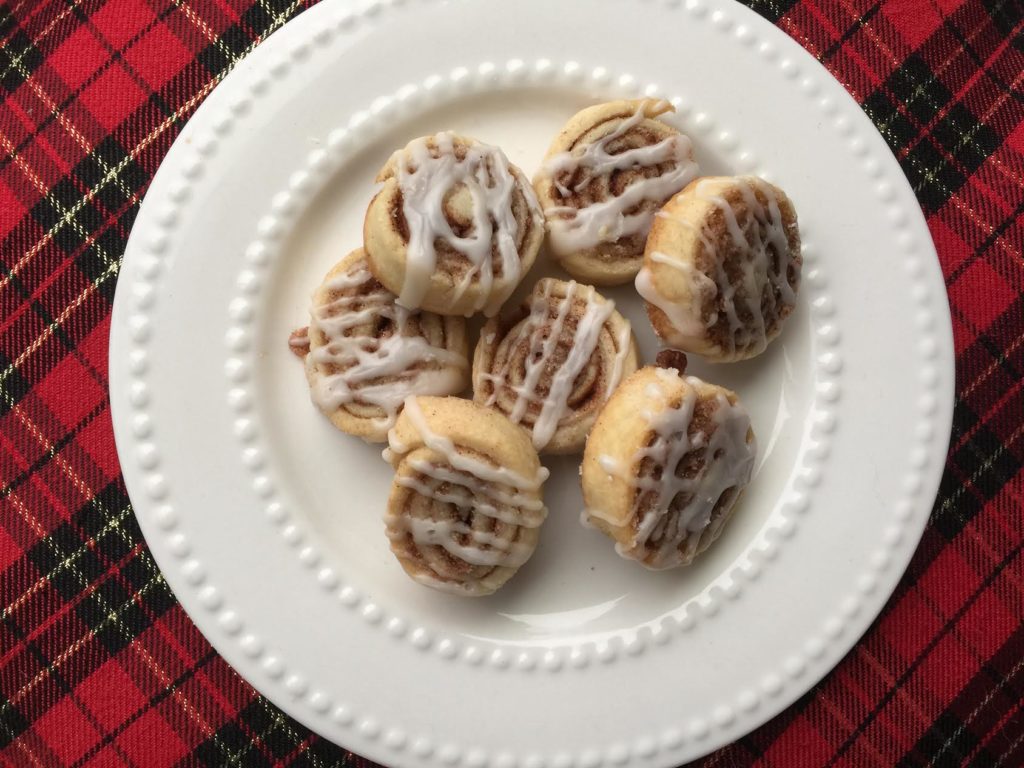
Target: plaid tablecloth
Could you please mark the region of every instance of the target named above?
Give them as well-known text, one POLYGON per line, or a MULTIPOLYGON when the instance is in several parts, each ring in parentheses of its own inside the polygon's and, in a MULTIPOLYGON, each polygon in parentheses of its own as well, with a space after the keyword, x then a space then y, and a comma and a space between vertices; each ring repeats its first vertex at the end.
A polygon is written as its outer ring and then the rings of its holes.
MULTIPOLYGON (((260 0, 14 0, 0 7, 0 670, 0 763, 13 766, 366 765, 365 761, 310 733, 257 694, 214 652, 177 604, 145 546, 119 474, 107 396, 107 347, 111 305, 121 254, 147 184, 176 135, 202 99, 255 44, 305 8, 302 2, 260 0)), ((897 2, 755 0, 749 4, 814 53, 862 104, 899 158, 928 218, 950 294, 957 355, 955 424, 945 478, 922 544, 884 613, 839 667, 794 706, 749 736, 700 762, 706 766, 1024 766, 1024 472, 1024 5, 1006 0, 908 0, 897 2)))

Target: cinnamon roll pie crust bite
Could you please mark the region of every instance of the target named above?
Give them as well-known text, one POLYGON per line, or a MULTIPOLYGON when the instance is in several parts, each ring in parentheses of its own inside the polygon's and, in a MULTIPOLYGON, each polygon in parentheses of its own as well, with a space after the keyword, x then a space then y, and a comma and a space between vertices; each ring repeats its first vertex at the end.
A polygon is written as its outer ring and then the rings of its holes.
POLYGON ((549 248, 556 260, 574 277, 597 286, 617 285, 630 281, 640 269, 647 234, 656 211, 698 174, 690 140, 658 117, 675 110, 669 102, 653 99, 614 101, 589 107, 574 115, 553 142, 540 170, 534 176, 534 186, 548 222, 549 248))
POLYGON ((749 417, 734 392, 681 373, 677 368, 645 367, 636 372, 621 385, 601 412, 586 445, 581 472, 581 482, 586 509, 580 521, 602 531, 616 542, 616 551, 624 558, 636 560, 651 570, 688 565, 720 535, 752 473, 757 448, 749 417))
POLYGON ((485 323, 474 354, 472 375, 475 401, 495 409, 530 432, 535 449, 549 453, 571 453, 580 451, 599 410, 624 377, 637 368, 637 347, 630 325, 615 309, 614 303, 600 295, 593 287, 546 277, 538 282, 522 304, 485 323))
POLYGON ((408 575, 420 583, 439 590, 465 596, 483 596, 497 591, 532 555, 547 512, 542 499, 542 486, 548 475, 525 431, 496 411, 460 398, 410 397, 390 434, 385 456, 396 471, 384 518, 392 551, 408 575))
POLYGON ((469 367, 465 319, 405 309, 395 303, 395 297, 371 275, 363 249, 354 250, 332 268, 313 295, 307 333, 295 332, 288 341, 293 351, 304 352, 306 373, 313 401, 338 429, 371 442, 384 442, 406 398, 412 394, 445 395, 461 392, 468 385, 469 367))
POLYGON ((637 290, 645 300, 653 329, 666 343, 716 362, 740 361, 760 354, 779 333, 795 306, 800 283, 802 262, 799 228, 793 204, 782 190, 758 177, 706 177, 692 183, 668 202, 656 218, 646 245, 643 266, 636 279, 637 290))
POLYGON ((452 316, 470 316, 479 312, 494 316, 533 265, 544 236, 543 215, 528 179, 498 148, 449 131, 413 140, 405 148, 394 153, 376 178, 383 186, 370 203, 364 222, 364 244, 375 278, 396 295, 401 306, 452 316))

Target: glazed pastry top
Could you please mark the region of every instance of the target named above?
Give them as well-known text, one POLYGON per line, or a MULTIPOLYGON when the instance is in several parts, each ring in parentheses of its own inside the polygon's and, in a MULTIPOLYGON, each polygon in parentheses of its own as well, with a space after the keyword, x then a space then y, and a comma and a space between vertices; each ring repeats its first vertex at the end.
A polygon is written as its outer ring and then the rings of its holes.
POLYGON ((541 466, 524 433, 499 414, 465 400, 410 397, 396 426, 389 434, 389 447, 383 454, 396 468, 395 487, 385 515, 387 534, 402 565, 417 581, 443 591, 470 596, 488 595, 498 588, 531 556, 537 543, 538 531, 547 514, 540 491, 549 471, 541 466))
MULTIPOLYGON (((446 394, 457 391, 464 385, 468 363, 464 354, 433 343, 423 329, 423 314, 397 305, 392 294, 375 280, 366 265, 365 259, 357 259, 326 281, 317 295, 323 299, 312 306, 309 336, 314 340, 306 363, 317 371, 310 379, 313 400, 325 413, 354 402, 376 405, 383 413, 384 429, 389 428, 409 394, 446 394)), ((443 335, 446 320, 433 315, 434 335, 443 335)))
MULTIPOLYGON (((570 399, 579 376, 590 363, 603 333, 615 327, 606 325, 615 313, 615 303, 602 297, 591 287, 547 278, 539 282, 529 300, 529 314, 503 339, 490 341, 498 346, 525 345, 520 356, 507 351, 502 365, 477 375, 490 384, 490 393, 483 403, 493 407, 510 389, 514 394, 512 405, 503 404, 502 408, 513 422, 521 423, 532 405, 535 411, 532 420, 532 441, 539 451, 550 442, 563 418, 572 410, 570 399)), ((605 400, 620 382, 626 358, 632 350, 632 335, 629 323, 619 317, 614 356, 598 397, 605 400)))
POLYGON ((614 171, 640 170, 622 190, 607 189, 584 204, 549 207, 545 212, 549 217, 550 242, 555 252, 565 253, 583 250, 630 235, 647 233, 655 211, 641 204, 647 201, 663 201, 684 187, 697 173, 690 140, 684 135, 675 133, 655 143, 630 147, 618 152, 611 151, 615 144, 645 121, 673 109, 667 101, 644 100, 639 103, 633 115, 624 120, 613 130, 593 142, 582 142, 577 148, 550 156, 544 164, 543 172, 550 177, 561 198, 569 199, 580 193, 593 193, 593 188, 603 184, 606 188, 614 171), (657 175, 644 174, 641 170, 671 163, 670 168, 657 175))
POLYGON ((494 315, 519 282, 522 274, 521 255, 517 246, 521 225, 514 212, 513 195, 519 190, 528 196, 536 226, 542 226, 542 216, 531 189, 512 170, 504 153, 498 148, 444 132, 415 140, 391 157, 402 201, 402 212, 408 228, 408 241, 404 279, 397 303, 412 308, 421 306, 433 273, 438 267, 436 244, 440 240, 468 259, 469 266, 455 287, 456 302, 475 281, 480 284, 480 295, 472 309, 494 315), (456 231, 449 209, 454 195, 466 202, 471 221, 460 222, 456 231))

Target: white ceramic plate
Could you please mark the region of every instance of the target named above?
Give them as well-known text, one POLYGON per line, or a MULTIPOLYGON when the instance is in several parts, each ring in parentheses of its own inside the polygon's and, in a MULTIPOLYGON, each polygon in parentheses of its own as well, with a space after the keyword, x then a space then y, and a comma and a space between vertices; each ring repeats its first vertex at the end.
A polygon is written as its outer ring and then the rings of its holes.
MULTIPOLYGON (((838 83, 794 42, 744 8, 727 2, 426 0, 365 4, 328 0, 286 26, 239 65, 190 120, 155 177, 131 237, 117 291, 111 338, 110 376, 115 430, 125 478, 147 541, 177 595, 211 643, 255 686, 289 713, 325 736, 380 762, 399 765, 522 768, 676 765, 743 735, 796 699, 840 659, 877 614, 913 552, 934 498, 949 435, 953 386, 952 341, 944 287, 929 235, 913 194, 881 137, 838 83), (536 557, 493 598, 461 601, 408 581, 388 550, 381 517, 391 475, 378 450, 335 431, 310 403, 300 364, 288 353, 287 333, 305 322, 308 295, 333 263, 358 244, 374 173, 393 149, 422 133, 451 128, 499 145, 530 175, 555 132, 576 109, 607 97, 642 94, 672 98, 704 173, 756 172, 782 185, 796 203, 805 240, 805 279, 798 307, 780 339, 753 362, 691 370, 737 390, 752 413, 761 448, 755 479, 724 536, 691 568, 654 574, 619 559, 607 539, 580 526, 576 458, 553 460, 546 495, 551 512, 536 557)), ((634 326, 647 361, 657 348, 634 291, 610 291, 634 326)))

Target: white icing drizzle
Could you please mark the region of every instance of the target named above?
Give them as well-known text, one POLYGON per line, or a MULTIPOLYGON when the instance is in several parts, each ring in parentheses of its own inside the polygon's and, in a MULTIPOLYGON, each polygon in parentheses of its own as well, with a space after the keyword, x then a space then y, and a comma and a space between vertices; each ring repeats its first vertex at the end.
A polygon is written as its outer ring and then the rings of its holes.
MULTIPOLYGON (((459 450, 450 439, 431 430, 415 397, 411 397, 405 403, 404 412, 426 447, 442 456, 443 464, 416 458, 405 459, 415 475, 398 475, 396 482, 426 498, 472 512, 468 519, 435 519, 388 512, 385 517, 389 537, 395 541, 410 536, 418 549, 440 547, 453 556, 471 565, 493 568, 517 568, 529 558, 534 548, 534 543, 522 541, 519 530, 540 527, 548 513, 537 493, 550 473, 542 465, 532 478, 476 458, 459 450), (461 537, 468 537, 469 543, 460 542, 461 537)), ((447 592, 473 593, 473 584, 457 583, 421 572, 416 579, 447 592)), ((399 440, 393 428, 389 434, 389 459, 407 454, 410 448, 399 440)))
POLYGON ((606 454, 601 454, 598 458, 598 462, 602 469, 610 475, 615 476, 620 475, 623 471, 619 462, 614 458, 606 454))
MULTIPOLYGON (((631 547, 616 546, 621 555, 644 560, 644 564, 653 569, 669 568, 690 562, 696 554, 702 537, 707 533, 713 535, 724 522, 721 517, 712 521, 712 512, 724 492, 734 487, 741 489, 748 483, 752 472, 756 450, 754 441, 747 442, 750 419, 742 404, 732 403, 719 391, 715 396, 716 406, 710 418, 715 426, 710 435, 700 432, 691 436, 689 430, 697 403, 700 380, 684 376, 687 385, 680 403, 673 407, 666 393, 659 386, 649 385, 643 392, 652 402, 641 414, 654 436, 650 445, 640 449, 631 459, 629 469, 607 455, 599 458, 602 469, 612 475, 625 480, 635 489, 631 520, 640 517, 631 547), (688 453, 704 447, 703 461, 698 471, 692 478, 679 477, 676 470, 688 453), (637 474, 646 458, 662 470, 659 478, 637 474), (672 506, 677 498, 690 500, 678 510, 672 506)), ((616 525, 614 520, 596 509, 588 511, 589 515, 616 525)), ((659 369, 658 374, 666 379, 677 374, 659 369)))
POLYGON ((591 510, 585 508, 580 511, 578 518, 581 526, 589 530, 600 530, 596 524, 592 521, 594 516, 591 510))
MULTIPOLYGON (((528 352, 524 357, 525 375, 522 384, 510 386, 507 381, 517 357, 509 355, 501 369, 495 373, 484 374, 483 378, 491 382, 492 389, 486 404, 493 407, 502 389, 508 387, 516 396, 513 406, 507 415, 514 423, 521 423, 531 404, 540 404, 540 410, 532 422, 532 439, 535 448, 541 450, 549 443, 569 409, 568 401, 574 383, 592 356, 599 342, 601 332, 614 310, 614 302, 601 298, 593 288, 571 281, 566 284, 565 296, 559 298, 555 318, 549 322, 553 289, 559 284, 555 281, 545 281, 543 292, 533 294, 529 317, 518 325, 515 337, 507 341, 510 345, 527 344, 528 352), (541 396, 537 390, 542 376, 551 364, 553 356, 562 341, 567 318, 577 298, 585 300, 585 308, 572 333, 567 357, 555 372, 545 395, 541 396)), ((618 386, 625 358, 629 351, 631 330, 626 321, 617 341, 618 347, 606 387, 605 397, 618 386)))
POLYGON ((311 388, 314 403, 328 413, 348 404, 361 403, 372 405, 383 411, 382 426, 388 429, 392 426, 406 398, 412 394, 447 395, 462 389, 468 362, 462 355, 441 347, 434 346, 423 336, 409 330, 410 323, 420 314, 396 305, 392 294, 378 284, 369 289, 374 280, 364 261, 355 261, 347 271, 327 281, 323 292, 328 298, 337 293, 336 298, 311 308, 310 335, 322 334, 326 343, 312 350, 307 358, 307 366, 316 371, 311 388), (367 334, 379 320, 389 320, 392 325, 391 335, 383 338, 367 334), (333 374, 326 371, 331 365, 337 369, 333 374))
MULTIPOLYGON (((531 488, 522 488, 518 491, 508 492, 498 485, 481 490, 481 497, 492 500, 493 504, 479 499, 473 500, 466 488, 460 490, 456 495, 463 502, 461 506, 472 507, 477 511, 483 511, 489 516, 508 524, 523 524, 520 511, 509 512, 508 508, 515 510, 525 509, 534 512, 541 511, 544 507, 540 500, 525 495, 520 491, 529 491, 531 488), (504 509, 494 506, 494 504, 503 505, 504 509)), ((463 484, 467 470, 450 470, 442 466, 435 466, 426 461, 411 459, 410 466, 417 471, 432 478, 440 483, 463 484)), ((438 500, 445 500, 438 496, 431 496, 438 500)), ((531 524, 526 527, 536 527, 531 524)))
MULTIPOLYGON (((700 301, 684 302, 674 301, 666 297, 659 291, 649 267, 644 265, 635 279, 635 286, 639 295, 646 301, 659 309, 679 333, 691 338, 701 338, 707 328, 701 318, 701 305, 700 301)), ((698 290, 710 290, 712 297, 717 295, 717 285, 699 270, 688 263, 675 260, 658 251, 654 251, 648 257, 653 261, 666 264, 683 273, 692 285, 699 286, 698 290)))
MULTIPOLYGON (((617 351, 613 363, 612 372, 608 379, 605 394, 606 400, 618 386, 621 381, 624 363, 631 347, 631 339, 632 333, 631 326, 628 321, 623 318, 623 326, 617 340, 617 351)), ((610 302, 614 308, 614 302, 610 302)))
POLYGON ((638 176, 617 196, 607 192, 607 198, 578 209, 571 206, 553 206, 545 210, 549 223, 550 242, 554 252, 566 254, 591 248, 601 243, 614 242, 626 236, 648 233, 653 217, 653 211, 644 210, 626 213, 645 201, 663 202, 687 185, 697 175, 698 166, 691 158, 691 143, 687 136, 676 134, 656 144, 633 148, 614 154, 608 151, 608 146, 647 119, 648 110, 656 115, 671 108, 664 102, 642 102, 632 116, 621 122, 613 131, 593 142, 553 156, 545 162, 544 171, 551 177, 560 196, 565 198, 598 180, 608 181, 613 171, 656 166, 672 162, 674 167, 659 176, 649 177, 638 176), (573 174, 580 169, 584 172, 582 180, 570 189, 556 180, 564 173, 573 174))
POLYGON ((700 312, 705 301, 719 297, 729 326, 725 352, 735 354, 737 350, 752 354, 760 353, 767 347, 770 323, 782 309, 795 303, 795 293, 789 282, 788 271, 793 262, 790 246, 777 195, 773 187, 757 177, 738 177, 733 181, 747 207, 742 222, 736 211, 722 195, 708 191, 713 180, 701 180, 694 188, 695 196, 721 210, 730 241, 739 254, 733 261, 741 272, 740 280, 734 283, 726 272, 724 261, 705 226, 697 227, 688 221, 663 212, 659 214, 696 233, 715 268, 713 278, 689 263, 656 251, 649 255, 652 261, 670 266, 681 272, 698 293, 692 302, 685 304, 667 298, 660 292, 648 265, 642 268, 635 281, 636 288, 644 299, 662 311, 680 334, 692 338, 701 338, 720 321, 717 309, 704 321, 700 312), (738 306, 742 306, 753 319, 745 321, 740 318, 738 306), (771 250, 778 254, 777 268, 772 264, 771 250), (756 193, 759 189, 768 204, 762 205, 756 193))
POLYGON ((519 184, 504 153, 498 148, 469 140, 464 159, 459 160, 455 153, 456 135, 448 131, 415 140, 393 156, 397 180, 403 199, 403 211, 409 231, 404 281, 397 303, 408 308, 420 307, 437 266, 436 241, 442 240, 469 260, 469 269, 456 287, 455 300, 459 299, 475 280, 479 282, 480 295, 473 308, 490 316, 496 313, 520 281, 522 265, 516 242, 520 226, 513 212, 514 192, 520 187, 531 210, 535 226, 542 226, 543 218, 531 188, 526 184, 519 184), (472 200, 472 225, 467 235, 455 234, 445 212, 445 205, 453 193, 463 188, 472 200), (495 282, 493 258, 499 259, 502 274, 495 282))

